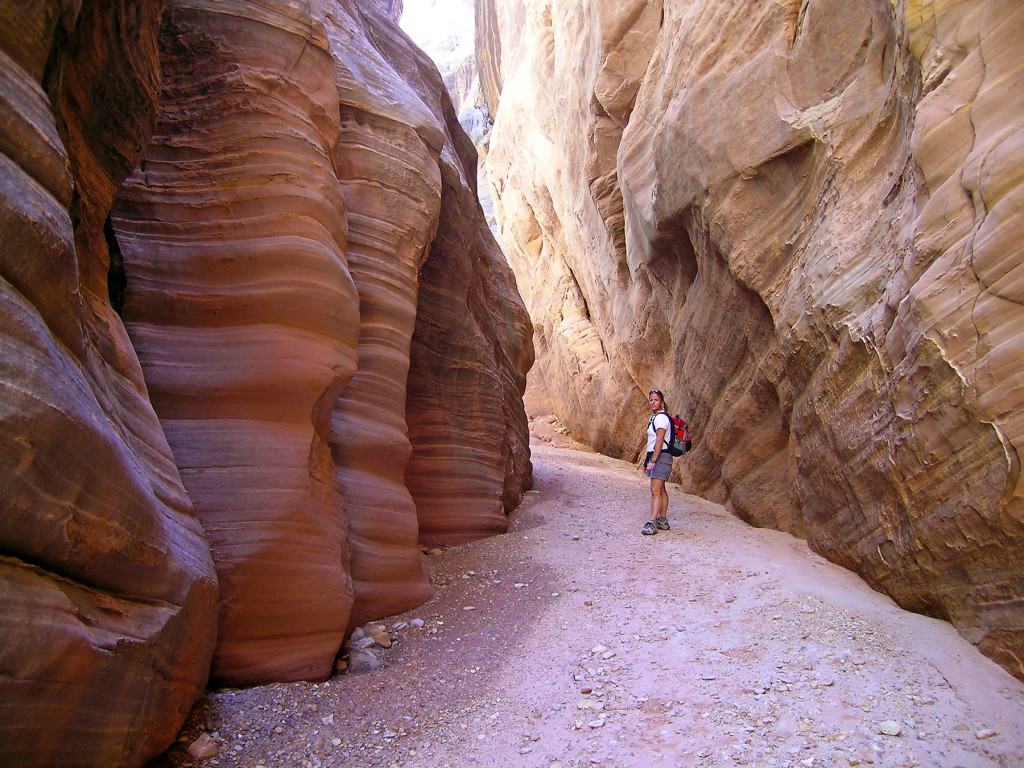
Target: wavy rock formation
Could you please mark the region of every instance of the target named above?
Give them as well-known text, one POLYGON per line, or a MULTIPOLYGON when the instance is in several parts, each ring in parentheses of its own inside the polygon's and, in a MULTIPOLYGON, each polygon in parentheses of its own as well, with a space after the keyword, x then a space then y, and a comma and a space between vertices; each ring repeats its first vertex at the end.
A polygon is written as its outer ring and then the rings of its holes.
POLYGON ((747 521, 804 535, 815 550, 855 570, 906 607, 950 619, 962 634, 1016 675, 1024 677, 1024 566, 1014 554, 1024 542, 1024 493, 1020 476, 1023 320, 1019 249, 1024 127, 1019 78, 1024 67, 1024 8, 1009 0, 846 4, 831 0, 754 3, 569 0, 478 0, 478 23, 486 32, 478 59, 496 116, 488 163, 502 240, 535 324, 539 374, 546 379, 560 417, 584 443, 620 456, 637 455, 647 388, 658 385, 695 427, 696 448, 676 465, 686 489, 725 503, 747 521))
POLYGON ((404 478, 415 500, 420 527, 420 540, 429 544, 454 544, 507 530, 507 516, 519 505, 532 473, 529 457, 529 434, 522 403, 526 372, 533 363, 532 330, 510 269, 498 249, 464 174, 464 166, 450 157, 442 164, 443 190, 440 226, 420 275, 419 312, 412 344, 407 416, 413 453, 404 478))
POLYGON ((526 423, 519 402, 529 358, 527 316, 510 277, 494 278, 456 249, 430 245, 437 231, 472 232, 458 245, 496 254, 477 231, 478 210, 450 210, 441 201, 448 195, 472 195, 462 168, 476 163, 433 66, 417 52, 378 3, 326 2, 305 6, 171 0, 161 30, 163 90, 157 131, 140 166, 122 190, 113 222, 126 273, 124 317, 191 498, 210 537, 222 595, 213 677, 228 684, 327 677, 347 629, 423 602, 432 593, 419 541, 439 514, 454 541, 480 536, 504 526, 504 499, 517 501, 530 478, 525 441, 493 440, 474 454, 481 465, 471 472, 451 459, 472 436, 455 423, 421 427, 411 444, 409 422, 426 419, 416 398, 466 402, 483 382, 502 381, 493 394, 498 410, 475 419, 497 434, 526 423), (434 323, 445 333, 421 344, 453 367, 483 368, 491 377, 446 378, 409 360, 416 328, 434 323), (489 337, 447 323, 465 315, 466 295, 498 290, 509 311, 487 307, 489 337), (419 301, 428 251, 456 293, 433 303, 419 301), (406 468, 416 451, 424 480, 406 479, 406 468), (431 495, 437 484, 458 497, 446 506, 431 495), (509 446, 523 454, 510 462, 509 446))
POLYGON ((135 164, 152 126, 157 94, 156 33, 160 3, 81 3, 73 13, 60 3, 0 4, 0 228, 0 483, 4 511, 0 521, 0 757, 4 766, 84 766, 141 765, 168 746, 206 682, 215 634, 217 587, 209 551, 147 393, 137 357, 108 298, 104 222, 119 183, 135 164))
POLYGON ((359 317, 356 290, 346 263, 346 201, 335 176, 331 153, 340 133, 333 67, 322 20, 281 6, 199 1, 167 3, 161 30, 162 91, 158 127, 140 166, 121 190, 113 221, 125 272, 124 318, 188 492, 208 534, 222 590, 218 637, 212 675, 230 684, 327 677, 347 626, 352 602, 345 547, 345 520, 328 442, 332 405, 355 371, 359 317))
POLYGON ((349 626, 418 604, 431 594, 419 541, 463 541, 500 530, 531 479, 522 392, 532 355, 528 315, 474 198, 475 151, 460 129, 436 69, 405 38, 377 0, 310 3, 179 0, 163 3, 87 2, 75 4, 0 2, 0 229, 5 247, 0 256, 0 487, 6 513, 0 527, 0 762, 5 766, 142 765, 170 743, 210 675, 227 684, 325 678, 349 626))
POLYGON ((359 370, 334 408, 331 444, 350 522, 351 559, 357 605, 350 626, 421 603, 431 595, 424 561, 417 547, 418 525, 415 505, 403 478, 411 451, 405 416, 410 347, 417 311, 417 274, 438 221, 441 187, 437 158, 446 140, 444 125, 384 56, 395 45, 397 32, 393 26, 377 31, 387 35, 384 45, 366 36, 352 37, 343 26, 331 40, 341 105, 342 133, 333 151, 340 183, 348 207, 349 237, 347 256, 358 289, 361 327, 358 343, 359 370))

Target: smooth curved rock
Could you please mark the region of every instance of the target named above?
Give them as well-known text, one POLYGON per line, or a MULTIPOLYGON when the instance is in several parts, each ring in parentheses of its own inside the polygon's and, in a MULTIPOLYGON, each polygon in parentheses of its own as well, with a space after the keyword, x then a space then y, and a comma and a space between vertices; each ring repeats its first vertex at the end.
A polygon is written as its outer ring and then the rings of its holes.
POLYGON ((412 606, 431 594, 419 542, 420 520, 441 520, 448 541, 499 530, 530 479, 521 392, 532 355, 526 314, 474 201, 475 156, 432 65, 412 47, 377 1, 294 4, 173 0, 166 4, 0 5, 0 119, 0 217, 6 250, 0 255, 0 388, 0 483, 7 512, 1 527, 0 751, 4 765, 140 765, 166 747, 212 672, 218 681, 235 684, 326 677, 350 625, 412 606), (463 419, 433 427, 434 403, 458 403, 463 419), (461 495, 454 515, 436 489, 461 495))
POLYGON ((165 12, 161 33, 163 87, 158 128, 137 172, 122 188, 113 222, 123 257, 126 282, 124 317, 143 366, 150 394, 210 542, 221 586, 220 631, 211 675, 224 684, 326 678, 342 642, 352 605, 344 511, 327 440, 333 404, 355 371, 358 300, 345 255, 348 238, 345 197, 335 176, 331 154, 341 132, 324 20, 283 3, 278 5, 171 0, 165 12))
MULTIPOLYGON (((510 270, 487 227, 476 197, 477 153, 469 137, 459 127, 458 94, 453 94, 447 73, 439 73, 426 57, 395 39, 382 47, 393 67, 421 94, 447 132, 438 162, 442 180, 439 221, 425 261, 420 267, 416 325, 411 343, 406 415, 413 450, 404 479, 416 505, 421 543, 453 544, 506 530, 508 515, 518 504, 531 478, 525 413, 521 405, 526 373, 533 360, 529 321, 510 270)), ((462 46, 449 42, 440 48, 445 61, 451 60, 450 49, 462 46)))
POLYGON ((422 542, 435 545, 458 543, 507 530, 507 517, 518 505, 531 480, 528 428, 522 402, 526 374, 533 362, 529 320, 512 276, 485 222, 461 164, 448 151, 441 157, 444 186, 439 227, 420 275, 419 310, 412 343, 407 415, 414 450, 404 479, 416 503, 422 542))
POLYGON ((0 4, 0 227, 4 246, 0 256, 0 483, 4 506, 0 534, 0 761, 6 766, 141 766, 169 745, 206 683, 215 635, 217 585, 207 545, 148 397, 135 353, 107 297, 107 247, 102 229, 117 186, 134 164, 152 126, 156 100, 156 33, 159 3, 83 3, 71 10, 58 3, 0 4))
MULTIPOLYGON (((658 385, 694 426, 696 448, 675 470, 687 489, 725 503, 746 520, 804 535, 816 550, 853 569, 907 607, 950 619, 961 633, 1015 674, 1024 677, 1024 601, 1021 564, 1011 554, 1024 543, 1024 491, 1020 486, 1022 331, 1019 257, 1022 113, 1018 78, 1024 65, 1022 8, 1009 1, 894 6, 881 0, 854 6, 834 0, 753 4, 576 0, 527 3, 495 1, 503 85, 488 158, 500 235, 535 323, 539 374, 546 378, 558 416, 579 439, 605 452, 632 458, 639 450, 645 391, 658 385)), ((481 51, 481 71, 500 56, 481 51)))
MULTIPOLYGON (((348 14, 348 21, 337 26, 331 41, 339 99, 342 105, 342 133, 332 152, 348 210, 349 232, 347 256, 358 291, 361 328, 358 347, 359 368, 335 406, 332 421, 331 446, 339 481, 345 492, 355 604, 349 627, 417 605, 431 596, 426 562, 417 545, 418 528, 415 505, 404 483, 404 470, 411 452, 405 417, 410 342, 416 317, 417 275, 437 222, 440 199, 440 177, 436 158, 445 140, 444 126, 363 31, 359 6, 339 2, 339 11, 348 14)), ((380 16, 378 33, 393 41, 398 28, 380 16)))
MULTIPOLYGON (((407 396, 412 338, 418 316, 441 310, 419 302, 419 280, 442 213, 442 168, 476 160, 432 65, 409 43, 379 3, 325 2, 304 7, 176 0, 168 4, 161 33, 163 94, 157 132, 139 169, 123 187, 113 225, 125 264, 125 316, 155 405, 211 544, 222 588, 220 628, 212 675, 220 682, 235 684, 327 677, 347 628, 418 605, 431 595, 416 503, 405 481, 412 448, 407 422, 419 409, 407 396)), ((479 456, 488 484, 466 497, 451 527, 467 539, 496 527, 473 516, 484 505, 504 522, 506 486, 521 490, 530 476, 524 441, 489 443, 479 456)), ((461 338, 460 328, 446 328, 457 366, 488 360, 496 369, 511 348, 515 383, 500 390, 499 415, 514 426, 529 332, 522 309, 491 320, 499 338, 461 338)), ((512 286, 510 277, 462 260, 463 280, 512 286)), ((467 397, 480 382, 436 379, 422 385, 451 389, 430 396, 467 397)), ((425 470, 460 491, 456 468, 445 457, 425 462, 425 470)), ((437 252, 440 270, 462 255, 437 252)), ((474 228, 478 210, 463 211, 465 227, 474 228)))

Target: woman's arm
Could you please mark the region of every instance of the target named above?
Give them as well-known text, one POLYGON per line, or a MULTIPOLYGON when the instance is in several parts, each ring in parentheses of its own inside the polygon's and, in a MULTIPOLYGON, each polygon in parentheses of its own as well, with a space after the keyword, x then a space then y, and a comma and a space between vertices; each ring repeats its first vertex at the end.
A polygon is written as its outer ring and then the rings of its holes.
POLYGON ((662 450, 664 443, 667 430, 664 428, 659 428, 656 432, 656 442, 650 464, 653 465, 657 460, 662 450))

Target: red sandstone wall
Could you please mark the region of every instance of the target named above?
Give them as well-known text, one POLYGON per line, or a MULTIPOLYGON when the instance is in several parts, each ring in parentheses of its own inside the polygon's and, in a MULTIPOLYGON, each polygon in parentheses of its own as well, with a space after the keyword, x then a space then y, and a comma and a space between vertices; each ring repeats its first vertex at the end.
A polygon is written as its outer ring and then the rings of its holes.
POLYGON ((168 746, 206 682, 215 634, 217 585, 207 545, 147 392, 139 362, 107 295, 107 251, 103 225, 118 185, 136 162, 154 122, 158 76, 155 40, 160 4, 84 2, 75 13, 56 3, 0 3, 0 378, 0 668, 0 763, 6 766, 101 766, 142 764, 168 746))
POLYGON ((375 2, 261 3, 190 1, 103 4, 86 1, 77 13, 52 4, 0 3, 0 153, 0 393, 0 491, 6 508, 0 527, 0 762, 6 765, 141 765, 169 744, 212 671, 216 680, 234 684, 326 677, 349 627, 416 605, 431 594, 419 542, 442 530, 444 541, 464 540, 500 530, 531 478, 521 390, 532 358, 529 320, 474 199, 475 153, 458 125, 437 73, 375 2), (457 417, 438 420, 438 405, 457 417))

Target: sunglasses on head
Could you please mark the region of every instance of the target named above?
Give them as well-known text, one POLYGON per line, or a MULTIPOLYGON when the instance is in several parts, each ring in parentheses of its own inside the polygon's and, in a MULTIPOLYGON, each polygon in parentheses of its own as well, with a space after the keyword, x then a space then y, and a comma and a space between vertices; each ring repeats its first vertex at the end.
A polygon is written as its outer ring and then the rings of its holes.
POLYGON ((656 389, 652 389, 649 393, 649 397, 651 395, 657 395, 663 399, 663 395, 661 391, 656 389))

